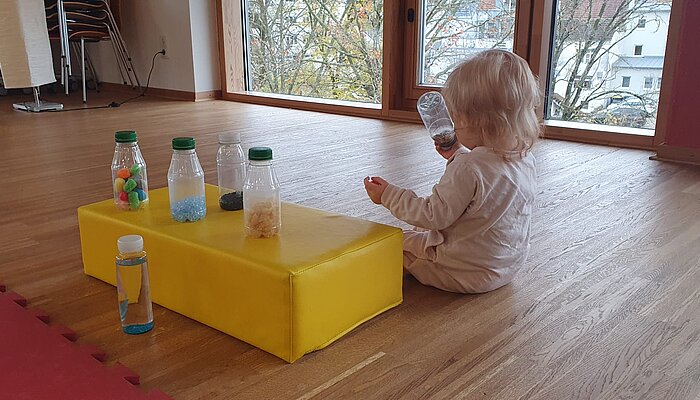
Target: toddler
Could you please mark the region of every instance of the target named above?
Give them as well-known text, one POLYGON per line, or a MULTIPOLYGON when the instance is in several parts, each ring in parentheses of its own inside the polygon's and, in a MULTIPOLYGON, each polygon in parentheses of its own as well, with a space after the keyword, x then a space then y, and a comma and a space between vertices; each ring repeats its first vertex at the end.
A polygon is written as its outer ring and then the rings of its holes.
POLYGON ((442 92, 455 123, 455 132, 459 142, 447 151, 436 145, 436 149, 447 161, 445 172, 428 198, 418 197, 414 192, 391 184, 379 177, 365 177, 364 184, 370 200, 385 207, 396 217, 416 227, 404 233, 404 270, 422 283, 447 291, 462 293, 484 293, 510 283, 527 258, 536 188, 535 159, 530 150, 540 134, 541 125, 535 111, 540 99, 537 81, 524 60, 509 51, 489 50, 478 54, 460 64, 450 75, 442 92))

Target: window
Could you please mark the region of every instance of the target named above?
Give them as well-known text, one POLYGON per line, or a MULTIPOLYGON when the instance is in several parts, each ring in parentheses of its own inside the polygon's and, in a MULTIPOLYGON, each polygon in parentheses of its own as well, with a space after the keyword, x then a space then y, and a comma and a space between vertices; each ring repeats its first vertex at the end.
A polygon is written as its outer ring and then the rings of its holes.
POLYGON ((642 29, 644 29, 646 25, 646 18, 642 16, 639 20, 637 26, 637 28, 642 29))
POLYGON ((457 64, 471 54, 493 48, 513 50, 515 17, 515 1, 467 1, 423 0, 422 5, 422 16, 419 38, 419 55, 420 59, 418 79, 418 85, 439 85, 444 83, 447 77, 457 64))
MULTIPOLYGON (((671 6, 669 2, 650 0, 624 1, 604 1, 554 0, 555 12, 549 52, 547 91, 545 110, 545 125, 569 128, 591 129, 590 124, 611 125, 626 128, 654 129, 656 112, 653 108, 658 101, 650 91, 654 86, 654 77, 661 74, 663 66, 663 57, 644 56, 644 46, 664 54, 671 6), (637 27, 645 25, 652 16, 661 21, 659 29, 635 33, 637 27), (629 99, 644 97, 645 104, 633 104, 629 99), (585 128, 574 124, 587 123, 585 128), (633 87, 632 78, 636 79, 633 87)), ((619 131, 618 127, 609 130, 619 131)))
POLYGON ((367 0, 360 3, 335 0, 245 0, 247 20, 247 90, 257 92, 379 104, 382 96, 382 31, 383 11, 382 0, 367 0))
POLYGON ((657 89, 661 90, 662 77, 659 77, 657 80, 657 89))
POLYGON ((655 79, 652 77, 645 77, 644 85, 644 89, 652 89, 653 85, 653 81, 655 79))
MULTIPOLYGON (((338 0, 219 0, 223 11, 217 14, 220 22, 222 91, 224 98, 296 108, 399 120, 415 120, 415 100, 424 92, 442 84, 457 63, 475 52, 492 48, 512 50, 525 58, 546 86, 544 110, 545 126, 552 120, 567 122, 556 126, 571 129, 576 122, 654 128, 653 118, 626 125, 625 118, 609 118, 612 110, 631 97, 643 97, 648 114, 656 115, 654 96, 659 92, 645 87, 645 75, 654 77, 652 89, 658 88, 664 58, 645 54, 664 54, 672 0, 594 1, 566 0, 360 0, 351 2, 338 0), (642 18, 656 28, 636 32, 642 18), (243 30, 244 40, 236 39, 239 26, 243 30), (543 46, 539 38, 550 40, 543 46)), ((581 129, 595 130, 589 126, 581 129)))
POLYGON ((590 89, 592 85, 592 81, 591 77, 587 77, 583 78, 579 77, 576 77, 575 84, 575 86, 579 87, 583 89, 590 89))

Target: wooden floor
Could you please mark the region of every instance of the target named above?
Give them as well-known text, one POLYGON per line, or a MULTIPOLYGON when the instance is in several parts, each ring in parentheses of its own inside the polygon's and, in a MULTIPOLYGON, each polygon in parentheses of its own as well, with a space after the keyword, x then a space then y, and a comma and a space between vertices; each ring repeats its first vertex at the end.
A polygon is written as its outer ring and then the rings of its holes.
MULTIPOLYGON (((539 171, 539 194, 533 228, 531 256, 512 284, 489 294, 471 296, 444 293, 404 279, 404 304, 366 323, 326 349, 313 353, 290 365, 259 349, 155 305, 156 329, 143 336, 127 336, 120 332, 115 288, 82 274, 76 207, 111 197, 110 172, 114 130, 136 129, 148 165, 151 188, 165 187, 171 137, 192 134, 209 183, 215 183, 216 134, 239 130, 245 146, 266 145, 273 147, 284 200, 403 227, 384 209, 369 202, 362 187, 362 178, 370 173, 427 194, 445 166, 421 126, 217 101, 194 103, 144 99, 113 109, 35 114, 12 112, 9 105, 16 98, 0 98, 0 168, 4 175, 0 203, 0 281, 79 334, 79 342, 92 343, 106 350, 110 362, 119 361, 140 373, 144 388, 158 387, 176 399, 393 399, 397 398, 476 399, 700 399, 700 168, 648 160, 649 152, 543 140, 536 149, 539 171)), ((112 97, 91 95, 91 104, 109 103, 112 97)))

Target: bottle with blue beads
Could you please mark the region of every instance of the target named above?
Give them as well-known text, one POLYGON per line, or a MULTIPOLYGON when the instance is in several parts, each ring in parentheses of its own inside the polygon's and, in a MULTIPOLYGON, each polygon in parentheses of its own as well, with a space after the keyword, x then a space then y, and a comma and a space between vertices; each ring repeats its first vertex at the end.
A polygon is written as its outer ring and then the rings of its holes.
POLYGON ((125 333, 132 334, 140 334, 150 331, 154 325, 149 283, 148 265, 143 238, 139 235, 127 235, 119 238, 117 242, 118 252, 116 259, 116 275, 118 299, 118 305, 122 328, 125 333))
POLYGON ((132 130, 115 132, 115 149, 111 167, 114 199, 115 206, 120 210, 138 210, 144 207, 148 202, 148 188, 145 162, 138 145, 136 132, 132 130))
POLYGON ((204 172, 195 151, 195 139, 190 137, 177 137, 172 140, 173 153, 168 173, 168 185, 171 216, 177 222, 193 222, 203 219, 206 214, 206 206, 204 172))

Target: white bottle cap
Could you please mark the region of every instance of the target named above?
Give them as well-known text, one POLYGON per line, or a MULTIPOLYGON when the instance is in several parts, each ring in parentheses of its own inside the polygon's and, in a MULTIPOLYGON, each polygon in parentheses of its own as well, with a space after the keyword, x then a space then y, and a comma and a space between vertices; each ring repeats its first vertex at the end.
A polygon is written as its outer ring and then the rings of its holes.
POLYGON ((223 133, 219 134, 218 139, 219 143, 222 144, 233 144, 240 143, 241 141, 240 135, 239 131, 234 133, 223 133))
POLYGON ((123 254, 130 253, 135 253, 143 251, 144 245, 143 238, 139 235, 127 235, 119 238, 117 243, 119 252, 123 254))

